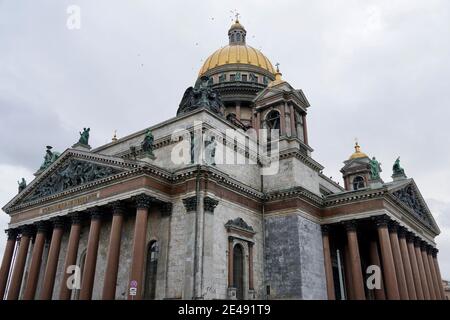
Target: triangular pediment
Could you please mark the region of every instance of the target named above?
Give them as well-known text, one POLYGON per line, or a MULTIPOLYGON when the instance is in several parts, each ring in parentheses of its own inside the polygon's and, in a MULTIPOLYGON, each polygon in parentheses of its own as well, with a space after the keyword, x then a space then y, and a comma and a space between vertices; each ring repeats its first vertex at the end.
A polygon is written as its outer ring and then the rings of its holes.
POLYGON ((360 159, 356 159, 348 160, 344 162, 344 167, 340 170, 343 171, 347 171, 355 169, 369 169, 369 159, 367 158, 358 158, 360 159))
POLYGON ((287 98, 296 102, 294 103, 305 108, 309 107, 309 103, 306 98, 302 90, 296 90, 287 82, 283 81, 274 85, 270 85, 264 89, 255 97, 254 102, 256 105, 260 102, 270 101, 272 99, 278 99, 277 96, 281 99, 285 99, 287 95, 287 98))
POLYGON ((12 208, 23 205, 26 205, 62 194, 82 189, 119 175, 136 167, 135 163, 115 157, 96 154, 72 149, 68 149, 57 160, 38 176, 20 193, 9 202, 3 209, 7 212, 12 208))
POLYGON ((415 182, 411 179, 406 179, 405 181, 396 183, 389 187, 390 193, 396 201, 413 214, 415 218, 416 218, 429 227, 430 227, 436 231, 436 233, 439 233, 439 229, 433 217, 431 212, 428 207, 415 182))

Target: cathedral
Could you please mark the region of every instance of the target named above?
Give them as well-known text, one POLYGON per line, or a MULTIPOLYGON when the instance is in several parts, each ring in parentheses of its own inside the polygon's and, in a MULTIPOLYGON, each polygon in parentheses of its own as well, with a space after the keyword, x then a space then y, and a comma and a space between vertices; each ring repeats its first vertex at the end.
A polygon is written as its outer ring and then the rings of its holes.
POLYGON ((343 183, 338 183, 322 174, 323 166, 313 158, 313 147, 309 144, 307 120, 310 104, 303 90, 293 88, 262 52, 248 45, 244 26, 236 19, 228 31, 228 43, 210 55, 201 67, 194 86, 187 89, 181 99, 175 117, 121 138, 114 137, 110 143, 92 149, 89 143, 90 129, 84 127, 77 142, 60 153, 46 146, 43 162, 30 183, 22 179, 16 196, 3 206, 3 211, 10 216, 6 246, 0 270, 0 297, 7 300, 182 299, 285 299, 354 300, 375 299, 428 300, 445 299, 434 240, 440 231, 414 180, 407 176, 398 159, 393 163, 391 181, 382 181, 380 164, 375 157, 369 157, 357 142, 341 170, 343 183))

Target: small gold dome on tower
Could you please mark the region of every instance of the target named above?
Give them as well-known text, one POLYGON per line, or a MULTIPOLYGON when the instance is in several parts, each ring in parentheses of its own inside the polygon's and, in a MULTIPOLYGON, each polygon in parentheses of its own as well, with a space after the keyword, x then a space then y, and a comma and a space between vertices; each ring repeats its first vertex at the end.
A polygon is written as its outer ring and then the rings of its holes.
POLYGON ((355 152, 350 156, 349 160, 361 158, 368 158, 368 156, 364 153, 360 151, 360 147, 358 143, 359 142, 355 142, 355 152))

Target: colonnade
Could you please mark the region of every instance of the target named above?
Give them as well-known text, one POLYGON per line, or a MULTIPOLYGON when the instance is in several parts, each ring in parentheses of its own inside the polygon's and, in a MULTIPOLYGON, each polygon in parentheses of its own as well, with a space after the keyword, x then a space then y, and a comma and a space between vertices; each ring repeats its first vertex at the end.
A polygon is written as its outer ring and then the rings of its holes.
MULTIPOLYGON (((93 208, 83 212, 74 213, 67 216, 54 218, 48 221, 41 221, 15 229, 7 230, 8 237, 0 271, 0 297, 9 300, 17 300, 22 289, 23 299, 30 300, 34 299, 49 300, 56 295, 53 291, 57 290, 59 300, 69 300, 72 295, 72 290, 67 283, 71 274, 67 272, 71 266, 76 265, 82 224, 86 219, 90 224, 85 261, 82 267, 81 284, 79 300, 91 300, 93 291, 97 259, 102 223, 106 215, 112 214, 112 219, 106 263, 105 275, 103 282, 102 299, 114 299, 116 294, 116 285, 119 266, 120 248, 124 218, 127 211, 124 201, 116 201, 105 206, 93 208), (55 288, 55 284, 62 237, 67 223, 71 223, 61 283, 59 288, 55 288), (40 271, 43 261, 44 244, 50 234, 50 244, 41 287, 38 296, 36 296, 40 271), (28 275, 22 284, 30 244, 33 238, 34 243, 28 268, 28 275)), ((136 212, 134 228, 132 256, 129 281, 127 293, 128 299, 140 300, 143 296, 145 261, 149 208, 156 203, 155 199, 145 194, 141 194, 132 198, 133 206, 136 212)), ((163 203, 159 202, 162 214, 170 214, 172 207, 170 203, 163 203)))
POLYGON ((335 284, 340 282, 334 280, 333 259, 339 247, 344 249, 345 258, 342 266, 345 270, 345 286, 346 296, 341 298, 362 300, 372 297, 376 299, 403 300, 434 300, 445 299, 441 276, 437 259, 438 250, 385 215, 368 220, 351 220, 343 223, 345 236, 342 235, 342 225, 331 224, 322 226, 323 249, 328 298, 336 300, 336 291, 335 284), (374 295, 369 294, 370 290, 365 283, 366 271, 362 269, 362 265, 378 265, 382 273, 381 289, 374 289, 374 295), (363 246, 370 252, 365 252, 359 247, 363 239, 367 245, 363 246), (375 230, 373 238, 367 230, 375 230), (361 225, 364 225, 364 231, 358 232, 361 225), (361 255, 365 257, 366 263, 362 263, 361 255), (337 243, 340 238, 341 244, 337 243))

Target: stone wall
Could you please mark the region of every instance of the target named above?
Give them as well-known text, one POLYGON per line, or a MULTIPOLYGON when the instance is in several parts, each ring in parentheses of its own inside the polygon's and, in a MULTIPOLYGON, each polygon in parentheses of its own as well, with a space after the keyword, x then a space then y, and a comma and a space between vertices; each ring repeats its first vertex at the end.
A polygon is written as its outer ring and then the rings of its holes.
POLYGON ((266 275, 267 283, 270 287, 270 299, 326 299, 326 291, 325 276, 321 235, 319 225, 304 218, 295 212, 291 214, 280 216, 271 216, 265 218, 266 238, 265 244, 266 252, 266 275))

